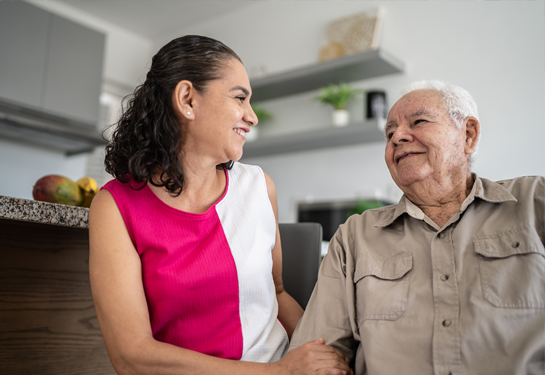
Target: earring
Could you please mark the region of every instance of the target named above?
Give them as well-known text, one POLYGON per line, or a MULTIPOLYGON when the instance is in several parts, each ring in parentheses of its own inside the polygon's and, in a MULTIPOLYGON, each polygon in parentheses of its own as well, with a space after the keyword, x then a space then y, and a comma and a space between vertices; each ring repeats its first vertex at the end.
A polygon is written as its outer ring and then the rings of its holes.
POLYGON ((191 115, 190 114, 189 110, 188 112, 186 112, 187 115, 191 115))

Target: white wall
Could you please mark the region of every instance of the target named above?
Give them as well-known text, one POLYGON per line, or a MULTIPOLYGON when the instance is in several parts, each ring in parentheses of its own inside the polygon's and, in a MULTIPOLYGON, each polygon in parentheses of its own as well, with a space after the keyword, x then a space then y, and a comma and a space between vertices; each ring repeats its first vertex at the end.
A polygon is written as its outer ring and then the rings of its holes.
MULTIPOLYGON (((122 97, 131 92, 140 81, 148 68, 152 53, 152 41, 82 12, 61 1, 29 1, 28 2, 71 20, 104 33, 106 37, 103 77, 103 91, 122 97)), ((62 153, 23 145, 0 139, 0 176, 0 195, 32 199, 32 186, 40 177, 50 174, 60 174, 75 180, 86 175, 88 171, 88 161, 89 155, 85 154, 67 157, 62 153)))
POLYGON ((85 165, 87 159, 86 155, 78 155, 67 157, 60 153, 34 147, 19 144, 0 139, 0 186, 0 195, 28 199, 32 199, 32 191, 34 184, 40 177, 51 174, 58 174, 73 179, 74 181, 83 176, 85 165))
MULTIPOLYGON (((390 105, 396 101, 401 88, 413 81, 423 79, 441 79, 464 87, 473 95, 478 105, 483 133, 479 156, 473 170, 483 177, 499 179, 523 175, 545 175, 545 104, 545 11, 543 2, 408 2, 318 1, 276 2, 264 1, 194 27, 187 28, 155 40, 154 51, 177 35, 200 34, 218 38, 234 49, 244 61, 248 71, 265 64, 269 72, 278 72, 314 63, 321 44, 324 27, 331 20, 380 5, 386 9, 380 46, 406 63, 406 73, 358 82, 354 85, 363 88, 381 88, 387 91, 390 105)), ((265 157, 243 158, 244 162, 260 165, 276 182, 279 200, 280 221, 296 221, 296 203, 307 199, 317 201, 373 196, 377 194, 390 199, 398 199, 400 192, 391 180, 383 159, 383 143, 327 149, 265 157)), ((329 125, 329 111, 310 100, 317 93, 309 93, 262 103, 276 115, 275 124, 263 125, 261 134, 302 130, 329 125)))

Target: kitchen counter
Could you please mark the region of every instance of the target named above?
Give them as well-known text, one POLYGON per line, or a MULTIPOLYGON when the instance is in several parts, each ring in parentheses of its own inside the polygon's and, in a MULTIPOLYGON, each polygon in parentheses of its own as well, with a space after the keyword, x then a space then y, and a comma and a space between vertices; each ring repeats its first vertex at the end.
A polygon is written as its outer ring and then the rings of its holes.
POLYGON ((0 374, 28 374, 33 373, 57 375, 116 374, 108 357, 96 315, 91 292, 88 267, 89 259, 88 213, 90 209, 2 196, 0 197, 0 374))
POLYGON ((6 219, 37 223, 59 225, 80 228, 88 228, 88 208, 78 207, 37 201, 3 196, 0 196, 0 219, 6 219))

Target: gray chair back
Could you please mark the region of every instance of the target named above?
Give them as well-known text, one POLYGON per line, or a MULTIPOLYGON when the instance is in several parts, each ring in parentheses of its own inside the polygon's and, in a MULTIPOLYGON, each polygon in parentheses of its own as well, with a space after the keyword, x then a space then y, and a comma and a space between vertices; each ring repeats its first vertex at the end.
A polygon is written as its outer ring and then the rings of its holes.
POLYGON ((321 259, 322 227, 319 223, 280 223, 279 227, 281 239, 283 260, 282 265, 283 269, 282 273, 284 289, 305 309, 316 283, 321 259))

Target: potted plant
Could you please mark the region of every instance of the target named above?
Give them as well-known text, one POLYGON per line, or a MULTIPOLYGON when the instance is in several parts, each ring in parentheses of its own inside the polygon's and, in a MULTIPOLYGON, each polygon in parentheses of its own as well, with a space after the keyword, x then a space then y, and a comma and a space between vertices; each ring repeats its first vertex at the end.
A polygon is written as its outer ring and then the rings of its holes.
POLYGON ((333 84, 320 89, 321 94, 313 99, 325 104, 330 105, 334 107, 334 111, 332 115, 332 123, 336 126, 346 126, 349 122, 349 115, 345 108, 348 102, 358 94, 364 91, 360 89, 355 89, 350 85, 342 82, 337 85, 333 84))
MULTIPOLYGON (((262 124, 269 120, 270 120, 274 117, 273 116, 270 112, 265 109, 258 103, 252 103, 251 105, 254 112, 255 113, 259 123, 262 124)), ((246 137, 247 141, 252 141, 256 139, 258 135, 258 128, 259 127, 255 126, 251 128, 250 132, 246 134, 246 137)))
POLYGON ((377 199, 359 199, 356 204, 357 205, 351 208, 352 209, 347 210, 346 219, 351 216, 355 214, 361 214, 365 211, 369 209, 372 209, 382 207, 386 205, 384 202, 377 199))

